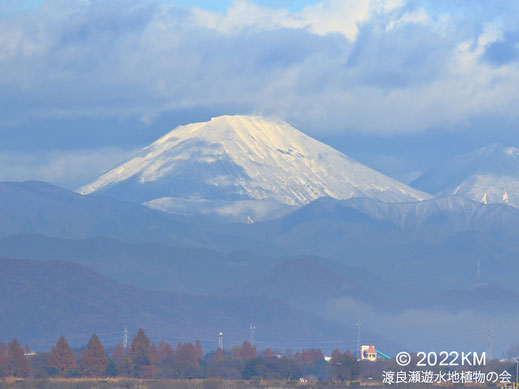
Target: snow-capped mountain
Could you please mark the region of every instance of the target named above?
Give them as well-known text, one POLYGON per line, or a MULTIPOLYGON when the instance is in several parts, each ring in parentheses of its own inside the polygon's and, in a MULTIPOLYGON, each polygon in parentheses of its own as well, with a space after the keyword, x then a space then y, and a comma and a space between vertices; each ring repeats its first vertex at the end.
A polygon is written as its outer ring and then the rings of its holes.
MULTIPOLYGON (((130 160, 116 167, 89 184, 79 189, 81 194, 100 193, 122 199, 141 202, 158 209, 192 212, 197 206, 222 209, 222 201, 226 202, 227 212, 232 214, 234 207, 246 213, 258 208, 250 204, 252 200, 266 200, 277 205, 281 213, 324 196, 340 199, 355 197, 368 197, 390 202, 417 201, 425 199, 428 195, 381 174, 359 163, 336 150, 304 134, 285 122, 250 116, 220 116, 208 122, 196 123, 178 127, 139 152, 130 160)), ((255 213, 252 218, 260 219, 270 212, 264 210, 255 213)), ((271 210, 272 206, 262 207, 271 210)))
POLYGON ((519 150, 512 147, 505 147, 499 144, 491 145, 457 157, 426 173, 410 184, 414 187, 438 196, 456 195, 485 203, 505 203, 519 208, 519 150))

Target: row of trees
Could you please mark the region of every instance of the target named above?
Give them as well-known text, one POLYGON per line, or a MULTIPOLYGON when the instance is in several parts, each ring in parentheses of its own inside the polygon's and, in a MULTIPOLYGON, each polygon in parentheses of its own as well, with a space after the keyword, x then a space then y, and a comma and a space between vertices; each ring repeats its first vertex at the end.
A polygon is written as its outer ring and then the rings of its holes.
POLYGON ((74 352, 69 346, 64 337, 60 337, 55 345, 50 352, 48 364, 48 371, 52 375, 71 376, 98 377, 106 375, 108 365, 109 361, 105 354, 105 350, 100 340, 97 335, 93 334, 89 340, 86 347, 80 355, 79 361, 77 361, 74 352))
POLYGON ((161 342, 158 347, 151 342, 141 328, 126 351, 119 343, 108 355, 96 334, 91 336, 86 347, 80 352, 75 353, 62 336, 48 353, 39 354, 28 359, 18 342, 14 340, 9 344, 6 351, 0 345, 0 374, 25 377, 31 373, 30 361, 40 373, 50 376, 75 377, 104 377, 117 376, 141 378, 170 378, 183 379, 216 377, 232 379, 297 379, 303 376, 314 376, 320 380, 332 379, 345 380, 357 379, 359 372, 359 363, 348 350, 344 354, 335 349, 329 362, 325 361, 323 354, 319 349, 302 350, 293 356, 275 355, 269 348, 259 355, 257 348, 246 341, 228 351, 218 349, 205 355, 198 340, 194 345, 190 343, 178 343, 174 349, 169 343, 161 342))
POLYGON ((26 351, 30 351, 27 346, 25 351, 21 346, 17 340, 12 340, 7 346, 0 342, 0 377, 5 376, 25 377, 29 375, 31 371, 31 367, 29 361, 25 355, 26 351))

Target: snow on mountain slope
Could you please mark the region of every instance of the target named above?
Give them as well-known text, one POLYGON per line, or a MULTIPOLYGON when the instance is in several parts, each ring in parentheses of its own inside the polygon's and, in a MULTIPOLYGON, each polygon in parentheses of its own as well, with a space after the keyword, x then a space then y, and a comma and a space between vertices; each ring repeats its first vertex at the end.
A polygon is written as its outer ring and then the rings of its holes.
POLYGON ((274 219, 285 215, 297 209, 297 206, 285 204, 274 200, 239 200, 235 201, 217 200, 195 199, 183 199, 168 197, 149 201, 143 204, 153 209, 178 215, 201 216, 211 216, 226 222, 244 222, 251 223, 255 221, 274 219))
POLYGON ((456 196, 446 196, 419 202, 390 204, 371 199, 361 198, 354 198, 341 202, 346 206, 350 207, 366 214, 375 219, 389 221, 400 228, 414 230, 421 228, 428 223, 443 223, 456 231, 464 231, 471 228, 477 229, 481 226, 488 228, 499 222, 505 225, 519 225, 519 212, 515 208, 500 204, 487 205, 468 199, 456 196))
POLYGON ((231 201, 256 200, 266 200, 293 206, 300 206, 320 197, 327 196, 339 199, 355 197, 368 197, 390 202, 419 201, 430 196, 381 174, 357 162, 336 150, 304 134, 283 121, 274 121, 252 116, 221 116, 206 122, 180 126, 136 154, 134 158, 120 165, 79 190, 81 194, 101 193, 122 199, 143 202, 152 206, 163 207, 175 199, 231 201))
POLYGON ((512 206, 519 207, 519 150, 512 147, 505 147, 499 144, 493 144, 453 159, 438 167, 426 173, 411 184, 415 188, 441 196, 454 195, 485 203, 504 203, 512 206))

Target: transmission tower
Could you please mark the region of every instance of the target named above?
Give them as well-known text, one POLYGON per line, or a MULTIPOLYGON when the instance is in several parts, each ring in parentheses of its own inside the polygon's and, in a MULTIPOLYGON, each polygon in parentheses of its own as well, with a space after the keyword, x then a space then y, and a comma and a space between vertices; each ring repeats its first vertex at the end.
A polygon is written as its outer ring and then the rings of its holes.
POLYGON ((223 352, 223 334, 224 333, 220 332, 218 338, 218 348, 222 350, 223 352))
POLYGON ((362 358, 361 351, 361 334, 362 324, 360 320, 361 319, 359 319, 356 324, 357 330, 357 342, 356 353, 357 359, 361 359, 362 358))
POLYGON ((477 264, 476 276, 476 280, 479 281, 480 279, 480 261, 478 261, 477 264))
POLYGON ((250 343, 253 347, 255 344, 255 329, 256 327, 251 322, 250 329, 250 343))
POLYGON ((128 348, 128 331, 127 326, 125 326, 123 334, 123 347, 126 352, 128 348))
POLYGON ((493 359, 493 343, 494 331, 493 324, 491 319, 490 318, 488 322, 487 339, 487 348, 486 355, 487 361, 489 361, 493 359))

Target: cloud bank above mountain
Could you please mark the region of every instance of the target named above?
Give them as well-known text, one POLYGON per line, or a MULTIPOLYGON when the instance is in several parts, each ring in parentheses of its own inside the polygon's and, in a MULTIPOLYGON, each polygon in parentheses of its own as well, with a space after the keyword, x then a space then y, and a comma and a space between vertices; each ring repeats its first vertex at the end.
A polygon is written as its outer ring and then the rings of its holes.
MULTIPOLYGON (((407 181, 419 175, 453 141, 459 146, 451 155, 496 142, 516 147, 519 139, 513 132, 519 122, 515 101, 519 96, 518 4, 501 0, 489 5, 486 1, 346 0, 301 1, 239 0, 209 7, 207 1, 151 0, 130 4, 120 0, 30 0, 0 6, 0 154, 7 162, 0 165, 0 177, 23 180, 28 177, 21 172, 34 170, 31 161, 38 158, 51 167, 77 151, 95 156, 107 148, 122 149, 122 154, 147 144, 178 125, 207 120, 223 114, 253 114, 279 118, 382 172, 407 181), (428 145, 416 157, 402 157, 423 144, 428 145), (11 154, 15 153, 16 172, 12 168, 11 154), (380 159, 397 161, 391 167, 380 159), (56 160, 48 159, 50 149, 56 160), (354 137, 366 137, 356 143, 354 137)), ((73 162, 67 176, 50 174, 56 184, 74 188, 111 167, 93 159, 87 165, 100 167, 85 174, 82 167, 73 162)), ((40 174, 37 178, 47 179, 49 175, 40 174)))
POLYGON ((50 0, 35 8, 3 9, 0 18, 0 44, 1 126, 9 126, 31 118, 132 117, 149 124, 167 111, 217 106, 224 110, 280 116, 297 126, 304 122, 309 128, 325 132, 344 131, 382 133, 410 132, 455 125, 479 116, 496 115, 516 120, 519 76, 516 48, 515 16, 518 6, 504 1, 491 6, 484 2, 423 2, 396 0, 327 0, 305 7, 299 12, 263 6, 244 0, 236 1, 224 12, 150 1, 132 5, 116 0, 102 1, 75 1, 50 0))

